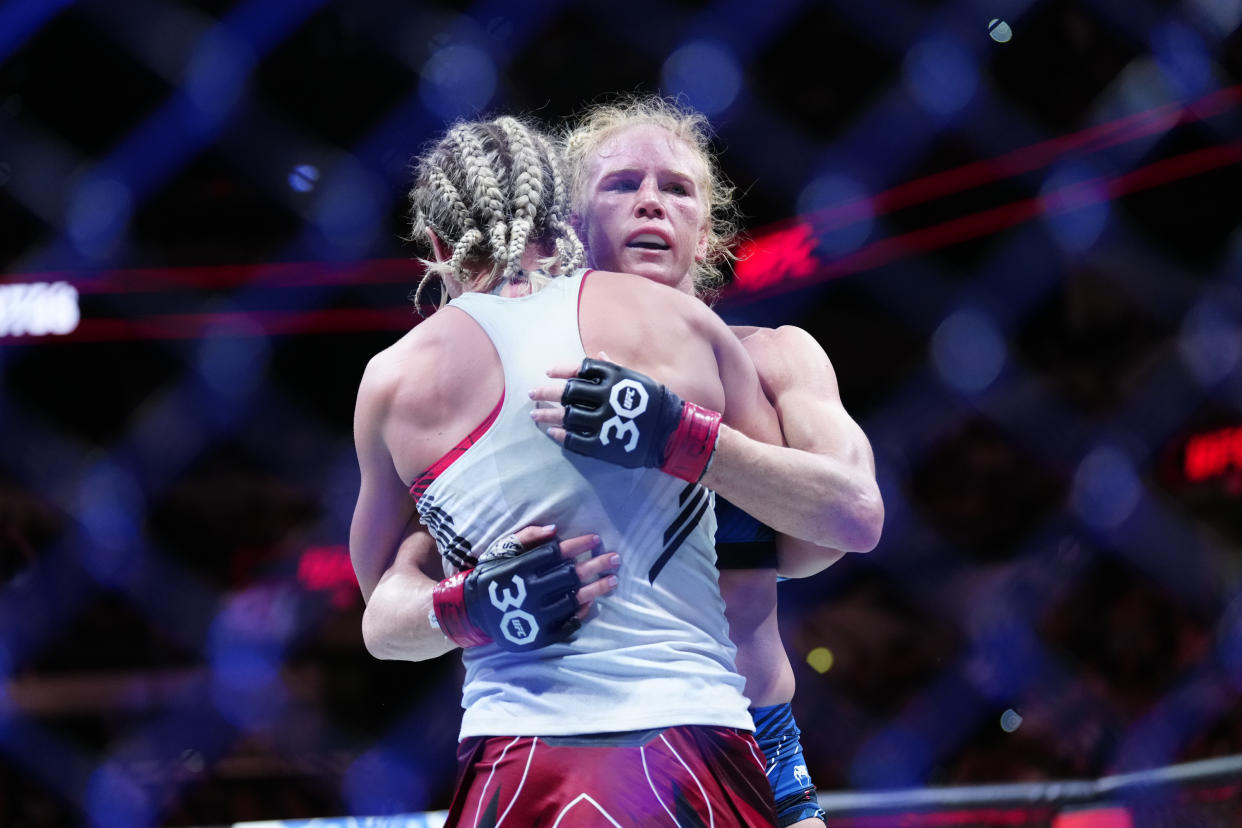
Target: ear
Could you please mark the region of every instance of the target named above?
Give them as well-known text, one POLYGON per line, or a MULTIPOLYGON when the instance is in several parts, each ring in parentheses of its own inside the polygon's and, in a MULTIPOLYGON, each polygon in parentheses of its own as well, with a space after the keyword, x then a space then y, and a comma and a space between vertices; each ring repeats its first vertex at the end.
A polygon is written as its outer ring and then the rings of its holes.
POLYGON ((451 258, 452 252, 451 248, 428 226, 425 231, 430 241, 433 257, 438 262, 444 262, 451 258))
POLYGON ((699 238, 696 244, 695 251, 695 260, 700 262, 705 261, 708 251, 708 244, 709 234, 706 225, 700 231, 699 238))

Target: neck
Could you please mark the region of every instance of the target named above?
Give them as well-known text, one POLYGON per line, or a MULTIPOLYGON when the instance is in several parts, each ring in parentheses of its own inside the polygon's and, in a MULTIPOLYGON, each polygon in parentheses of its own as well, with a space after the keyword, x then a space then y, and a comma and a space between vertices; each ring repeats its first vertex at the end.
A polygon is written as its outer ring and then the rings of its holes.
POLYGON ((687 273, 672 286, 677 290, 691 296, 696 296, 693 271, 687 273))

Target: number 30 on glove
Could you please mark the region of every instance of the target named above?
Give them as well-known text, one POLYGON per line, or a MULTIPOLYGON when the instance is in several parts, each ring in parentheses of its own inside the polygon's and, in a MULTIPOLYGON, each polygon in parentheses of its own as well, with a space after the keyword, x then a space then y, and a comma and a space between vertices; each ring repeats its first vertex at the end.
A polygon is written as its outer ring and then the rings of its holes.
POLYGON ((561 400, 564 407, 565 449, 629 468, 645 467, 655 468, 690 482, 698 482, 708 466, 716 445, 721 417, 719 413, 685 401, 666 387, 646 375, 609 362, 585 358, 576 377, 568 379, 561 400))
POLYGON ((563 557, 559 543, 551 541, 519 554, 489 560, 442 581, 433 590, 432 620, 450 640, 463 648, 495 642, 502 648, 516 653, 530 651, 567 638, 579 628, 577 591, 582 585, 572 561, 563 557))

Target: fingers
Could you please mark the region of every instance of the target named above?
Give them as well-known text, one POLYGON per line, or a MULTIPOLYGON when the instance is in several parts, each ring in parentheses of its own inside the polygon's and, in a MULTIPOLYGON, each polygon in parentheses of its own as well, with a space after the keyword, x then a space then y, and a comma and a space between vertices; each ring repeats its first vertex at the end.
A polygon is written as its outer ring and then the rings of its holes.
POLYGON ((590 534, 573 537, 560 542, 562 556, 568 559, 574 559, 586 552, 602 550, 601 541, 598 535, 590 534))
POLYGON ((541 408, 535 408, 531 413, 532 420, 542 425, 562 426, 564 422, 565 410, 564 406, 556 405, 556 406, 541 408))
POLYGON ((618 581, 617 576, 613 575, 595 581, 580 588, 577 593, 577 597, 579 604, 579 609, 575 615, 581 620, 585 618, 590 611, 592 605, 595 600, 604 596, 616 588, 618 581))
POLYGON ((574 363, 561 363, 553 367, 546 372, 549 377, 563 379, 567 379, 576 376, 581 368, 581 362, 574 363))
POLYGON ((528 550, 545 542, 554 537, 556 528, 555 525, 545 525, 541 526, 528 526, 517 532, 512 535, 522 544, 523 548, 528 550))
MULTIPOLYGON (((551 382, 537 387, 529 392, 530 399, 540 402, 548 402, 560 405, 566 385, 564 379, 555 382, 551 382)), ((573 373, 568 376, 572 377, 573 373)))
POLYGON ((613 591, 619 582, 615 573, 620 565, 620 557, 614 553, 596 556, 576 566, 576 570, 580 579, 584 584, 577 592, 577 598, 580 606, 576 616, 579 620, 583 620, 589 612, 593 601, 613 591))
MULTIPOLYGON (((564 379, 568 379, 577 376, 583 368, 581 361, 576 363, 560 363, 554 366, 546 372, 549 377, 564 379)), ((607 354, 601 350, 596 357, 597 361, 612 362, 607 354)))
POLYGON ((608 553, 595 556, 577 565, 576 570, 579 578, 584 584, 594 582, 616 572, 620 564, 620 557, 615 553, 608 553))

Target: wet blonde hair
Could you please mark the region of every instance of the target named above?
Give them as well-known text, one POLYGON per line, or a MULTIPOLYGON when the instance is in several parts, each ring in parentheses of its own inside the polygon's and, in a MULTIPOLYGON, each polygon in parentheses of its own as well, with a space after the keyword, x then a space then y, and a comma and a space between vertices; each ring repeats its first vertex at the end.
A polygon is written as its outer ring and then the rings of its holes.
POLYGON ((694 288, 699 295, 712 294, 722 281, 721 265, 736 258, 730 247, 737 230, 738 218, 733 198, 734 188, 719 170, 711 143, 710 123, 702 114, 667 98, 652 95, 627 97, 588 109, 566 136, 565 160, 570 184, 570 208, 582 227, 588 222, 590 199, 589 187, 592 163, 604 143, 622 130, 641 125, 653 125, 664 129, 687 146, 698 161, 700 168, 696 183, 707 224, 707 251, 702 261, 696 259, 693 268, 694 288))
POLYGON ((520 275, 522 258, 529 242, 550 252, 540 265, 551 273, 573 270, 585 262, 585 251, 569 221, 568 199, 562 159, 556 142, 531 125, 514 117, 500 117, 493 120, 457 123, 415 163, 415 183, 409 194, 411 209, 410 241, 428 242, 425 232, 428 228, 453 251, 447 261, 421 260, 427 270, 411 297, 416 305, 428 281, 435 277, 456 279, 469 291, 488 292, 520 275))

